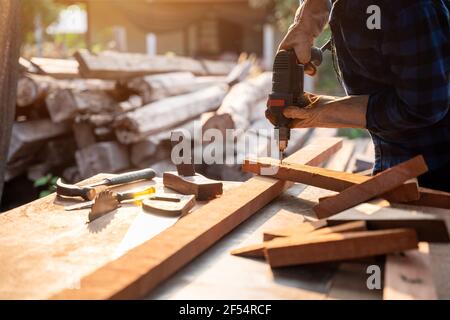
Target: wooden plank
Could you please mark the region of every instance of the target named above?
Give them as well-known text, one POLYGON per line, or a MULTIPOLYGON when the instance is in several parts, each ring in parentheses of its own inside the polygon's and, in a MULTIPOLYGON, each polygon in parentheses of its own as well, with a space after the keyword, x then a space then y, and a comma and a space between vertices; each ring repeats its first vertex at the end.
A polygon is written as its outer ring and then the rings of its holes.
POLYGON ((319 218, 325 218, 361 203, 383 194, 402 185, 406 181, 427 172, 428 168, 422 156, 418 156, 386 170, 372 177, 368 180, 360 184, 348 188, 342 191, 337 195, 323 200, 318 205, 313 208, 319 218))
POLYGON ((223 193, 222 186, 222 182, 210 179, 204 176, 197 173, 192 176, 184 176, 180 175, 176 172, 163 172, 163 180, 164 186, 172 189, 180 193, 187 195, 195 195, 196 200, 203 201, 209 200, 215 198, 223 193))
POLYGON ((351 222, 327 226, 327 222, 323 220, 319 220, 314 222, 306 222, 304 226, 300 225, 277 229, 267 230, 264 233, 264 240, 267 241, 271 240, 275 238, 283 237, 298 236, 304 234, 310 234, 316 236, 325 234, 336 233, 348 232, 355 231, 363 231, 367 230, 366 222, 364 221, 352 220, 351 222), (322 227, 316 227, 318 226, 324 226, 322 227))
MULTIPOLYGON (((254 244, 232 250, 231 253, 233 255, 247 257, 264 257, 264 249, 282 238, 289 237, 294 237, 297 239, 302 238, 306 239, 319 237, 326 234, 347 232, 356 231, 367 231, 365 222, 361 221, 353 222, 331 227, 326 227, 317 229, 313 229, 316 225, 306 222, 304 227, 302 223, 298 227, 278 229, 273 233, 268 234, 277 234, 272 239, 266 240, 262 243, 254 244), (273 240, 274 238, 278 239, 273 240)), ((264 238, 266 238, 266 233, 265 231, 264 238)))
POLYGON ((80 76, 78 68, 79 66, 77 60, 67 59, 59 59, 36 57, 32 57, 30 62, 39 69, 39 73, 51 76, 55 78, 62 79, 68 79, 79 78, 80 76))
POLYGON ((204 60, 197 60, 187 57, 162 55, 150 56, 145 54, 104 51, 98 54, 93 54, 86 50, 80 50, 75 53, 75 57, 78 62, 81 75, 86 78, 111 79, 124 79, 154 74, 173 72, 191 72, 196 75, 227 75, 235 64, 227 62, 204 60))
MULTIPOLYGON (((106 299, 115 298, 120 299, 141 297, 203 252, 212 245, 279 195, 286 188, 290 187, 292 183, 264 177, 254 177, 232 190, 223 194, 220 198, 211 201, 203 207, 187 216, 174 225, 143 244, 131 250, 126 254, 83 278, 79 289, 69 289, 55 295, 53 299, 106 299)), ((325 139, 319 140, 297 152, 294 157, 301 163, 316 165, 320 164, 340 148, 342 143, 342 139, 325 139)))
MULTIPOLYGON (((245 160, 242 167, 242 171, 266 175, 277 178, 306 184, 317 187, 340 192, 352 186, 368 182, 372 177, 327 169, 303 165, 294 164, 284 160, 282 164, 278 160, 270 158, 258 158, 245 160)), ((419 199, 419 194, 417 181, 411 180, 390 191, 381 196, 393 202, 405 202, 419 199)))
POLYGON ((419 189, 420 195, 420 199, 406 203, 407 204, 419 206, 435 207, 438 208, 450 209, 450 193, 442 191, 436 190, 420 187, 419 189))
POLYGON ((326 220, 322 219, 323 220, 311 221, 305 221, 304 223, 293 225, 287 227, 267 230, 264 231, 263 236, 263 241, 269 241, 275 238, 280 237, 284 237, 292 235, 295 233, 308 233, 318 229, 323 228, 327 226, 326 220))
MULTIPOLYGON (((0 238, 2 243, 0 253, 0 299, 47 299, 56 293, 68 287, 77 288, 79 280, 139 244, 159 233, 177 221, 179 217, 169 217, 144 211, 136 202, 122 203, 118 210, 87 224, 89 209, 73 211, 65 211, 64 206, 80 203, 75 199, 62 199, 53 194, 4 213, 0 214, 0 238)), ((130 184, 113 187, 116 192, 125 192, 133 190, 140 190, 153 186, 158 190, 163 190, 162 178, 155 178, 151 180, 142 180, 130 184)), ((82 182, 81 185, 97 182, 112 175, 100 175, 82 182)), ((224 189, 228 190, 240 184, 224 182, 224 189)))
POLYGON ((327 221, 330 226, 336 226, 342 223, 347 223, 353 221, 360 221, 362 220, 366 222, 369 230, 376 230, 398 228, 410 228, 416 231, 419 241, 436 242, 449 242, 450 240, 445 221, 431 214, 388 207, 385 207, 369 203, 364 203, 352 208, 344 211, 328 218, 327 221))
POLYGON ((328 162, 326 167, 331 170, 341 171, 345 171, 346 168, 349 160, 351 157, 354 151, 355 147, 355 142, 347 139, 343 141, 343 145, 342 149, 331 158, 328 162))
POLYGON ((201 63, 191 58, 171 56, 151 56, 143 54, 129 53, 124 53, 105 51, 99 54, 93 54, 86 50, 80 50, 74 54, 80 65, 79 69, 83 77, 89 78, 110 79, 122 79, 142 76, 150 74, 183 71, 191 72, 195 74, 204 75, 205 71, 201 63))
POLYGON ((346 170, 345 171, 352 173, 356 173, 355 170, 356 166, 355 165, 357 156, 361 154, 364 154, 369 144, 373 144, 372 143, 369 138, 359 138, 354 140, 355 142, 355 146, 354 151, 352 155, 347 164, 346 170))
POLYGON ((292 237, 276 239, 267 244, 265 251, 266 258, 272 268, 334 261, 338 261, 362 258, 391 253, 417 248, 417 239, 415 231, 411 229, 390 229, 392 230, 373 231, 351 232, 340 234, 330 234, 312 238, 292 237))
POLYGON ((434 300, 438 298, 432 275, 431 260, 431 256, 429 250, 429 245, 426 243, 420 243, 418 249, 405 252, 404 254, 388 255, 386 259, 386 264, 384 274, 384 278, 383 299, 388 300, 434 300))

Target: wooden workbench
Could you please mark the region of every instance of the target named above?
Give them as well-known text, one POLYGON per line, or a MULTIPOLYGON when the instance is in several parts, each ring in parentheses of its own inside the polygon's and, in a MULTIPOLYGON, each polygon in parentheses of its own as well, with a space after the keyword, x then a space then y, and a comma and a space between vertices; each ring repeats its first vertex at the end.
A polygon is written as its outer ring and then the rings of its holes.
MULTIPOLYGON (((89 224, 85 224, 89 210, 65 211, 62 206, 74 204, 51 195, 0 215, 0 299, 45 299, 66 288, 76 288, 80 279, 177 222, 177 218, 170 218, 144 212, 135 204, 126 204, 117 210, 89 224)), ((291 221, 313 216, 312 207, 320 197, 332 194, 332 192, 300 184, 296 184, 260 211, 149 294, 147 298, 154 299, 382 299, 383 290, 368 290, 366 286, 366 269, 369 263, 339 263, 285 268, 272 270, 264 261, 233 256, 229 254, 230 250, 247 244, 261 242, 262 231, 268 227, 288 225, 291 221), (280 214, 281 209, 287 210, 280 214)), ((450 283, 448 275, 450 268, 450 244, 430 244, 433 277, 439 298, 450 299, 450 283)), ((415 208, 409 205, 408 210, 419 209, 424 212, 430 212, 445 218, 450 230, 450 219, 449 210, 425 208, 415 208)), ((347 166, 342 163, 342 157, 337 154, 326 166, 341 171, 347 166)), ((134 184, 131 188, 141 188, 152 184, 158 189, 163 188, 160 178, 153 181, 134 184)), ((224 192, 240 184, 232 182, 224 182, 224 192)), ((352 156, 345 144, 340 154, 348 153, 344 158, 352 156)), ((99 175, 81 183, 86 184, 104 177, 99 175)), ((383 269, 384 262, 376 261, 383 269)))

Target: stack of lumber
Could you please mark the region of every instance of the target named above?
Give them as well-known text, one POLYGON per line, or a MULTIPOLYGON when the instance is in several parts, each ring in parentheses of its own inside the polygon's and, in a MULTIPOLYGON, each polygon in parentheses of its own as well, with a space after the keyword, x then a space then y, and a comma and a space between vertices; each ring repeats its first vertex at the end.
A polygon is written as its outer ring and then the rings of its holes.
MULTIPOLYGON (((373 176, 351 173, 347 171, 355 171, 354 162, 344 163, 332 158, 325 169, 284 160, 281 165, 278 160, 267 158, 246 159, 243 166, 244 171, 268 176, 282 180, 296 182, 337 192, 322 198, 312 208, 316 217, 264 230, 263 242, 247 245, 232 251, 233 255, 249 257, 264 257, 272 268, 330 262, 354 261, 411 250, 418 249, 418 242, 449 243, 450 239, 445 220, 432 214, 416 211, 416 207, 403 208, 413 205, 450 209, 450 193, 421 188, 415 178, 429 170, 422 156, 418 156, 373 176)), ((366 150, 371 147, 360 140, 356 142, 346 141, 341 151, 345 160, 354 159, 358 150, 366 150)))
MULTIPOLYGON (((260 71, 254 58, 243 54, 237 62, 202 60, 176 56, 149 56, 142 54, 107 52, 95 54, 82 50, 75 54, 75 59, 52 59, 44 58, 20 59, 22 73, 18 85, 16 114, 6 176, 7 181, 24 174, 33 179, 50 173, 61 176, 72 183, 101 172, 114 173, 130 169, 152 166, 159 172, 171 168, 170 153, 170 132, 175 129, 187 130, 194 140, 194 123, 201 129, 204 123, 216 125, 223 122, 229 123, 226 128, 237 128, 246 131, 251 129, 251 124, 264 120, 265 101, 270 89, 271 74, 260 71), (66 141, 65 152, 47 152, 56 141, 66 141), (238 125, 234 123, 235 117, 226 122, 231 111, 240 113, 238 125)), ((216 167, 215 177, 223 175, 220 168, 216 167)), ((198 140, 202 143, 201 131, 198 140)))

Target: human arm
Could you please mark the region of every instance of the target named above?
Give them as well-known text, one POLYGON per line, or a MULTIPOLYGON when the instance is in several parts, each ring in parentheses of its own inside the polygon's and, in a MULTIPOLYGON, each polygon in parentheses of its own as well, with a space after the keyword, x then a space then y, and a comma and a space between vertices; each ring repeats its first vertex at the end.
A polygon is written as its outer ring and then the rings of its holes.
POLYGON ((281 42, 278 49, 282 49, 286 50, 290 49, 294 49, 298 60, 302 64, 308 63, 311 59, 311 50, 314 40, 322 31, 328 21, 329 13, 331 8, 331 4, 330 0, 306 0, 297 10, 294 21, 289 28, 287 33, 281 42))

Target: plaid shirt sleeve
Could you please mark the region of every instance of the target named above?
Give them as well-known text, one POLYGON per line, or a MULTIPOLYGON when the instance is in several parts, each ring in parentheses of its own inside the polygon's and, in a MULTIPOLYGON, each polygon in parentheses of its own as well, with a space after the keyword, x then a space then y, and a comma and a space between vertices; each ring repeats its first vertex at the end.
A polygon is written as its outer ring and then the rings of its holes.
POLYGON ((450 64, 450 16, 448 8, 436 5, 432 0, 428 2, 410 6, 400 12, 395 20, 384 33, 381 46, 382 53, 390 63, 390 67, 393 75, 391 88, 370 95, 367 112, 367 128, 377 134, 385 134, 434 125, 445 117, 449 109, 450 88, 449 84, 450 64))

